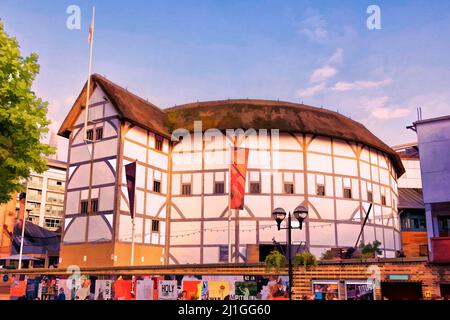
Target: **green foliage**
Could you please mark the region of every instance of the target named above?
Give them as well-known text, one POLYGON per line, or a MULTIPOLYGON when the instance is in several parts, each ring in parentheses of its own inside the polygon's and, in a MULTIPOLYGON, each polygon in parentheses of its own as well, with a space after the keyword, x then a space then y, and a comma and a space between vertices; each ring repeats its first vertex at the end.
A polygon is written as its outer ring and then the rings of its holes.
POLYGON ((40 143, 40 137, 48 131, 49 120, 47 120, 47 103, 38 98, 32 90, 32 84, 39 71, 39 66, 37 62, 38 56, 32 52, 27 58, 20 55, 19 46, 15 38, 9 36, 4 32, 3 24, 0 19, 0 178, 0 204, 9 201, 11 193, 18 192, 22 189, 21 180, 29 178, 30 170, 40 173, 46 170, 46 161, 45 157, 55 152, 48 145, 40 143))
POLYGON ((327 250, 325 251, 321 254, 321 258, 319 259, 324 260, 332 260, 336 258, 336 257, 331 250, 327 250))
POLYGON ((266 271, 270 271, 274 268, 276 272, 278 272, 282 269, 285 268, 287 260, 285 256, 278 251, 277 250, 273 250, 270 254, 266 256, 265 263, 266 271))
POLYGON ((359 250, 361 253, 361 257, 364 258, 373 258, 377 255, 382 254, 382 251, 378 248, 381 246, 381 242, 380 242, 377 240, 376 240, 371 243, 367 244, 367 245, 362 242, 360 243, 359 250))
POLYGON ((304 252, 296 255, 293 262, 295 266, 301 266, 305 268, 313 267, 317 266, 317 260, 315 256, 312 253, 308 252, 304 252))

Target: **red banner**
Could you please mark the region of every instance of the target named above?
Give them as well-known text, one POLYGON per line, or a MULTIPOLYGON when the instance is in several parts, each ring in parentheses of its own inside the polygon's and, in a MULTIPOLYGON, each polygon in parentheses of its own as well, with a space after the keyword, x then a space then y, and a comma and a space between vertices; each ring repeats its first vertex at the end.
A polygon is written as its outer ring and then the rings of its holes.
POLYGON ((230 194, 231 202, 230 209, 237 209, 241 210, 244 209, 244 204, 245 188, 246 178, 248 159, 249 150, 245 148, 236 148, 232 152, 231 164, 230 173, 230 194))

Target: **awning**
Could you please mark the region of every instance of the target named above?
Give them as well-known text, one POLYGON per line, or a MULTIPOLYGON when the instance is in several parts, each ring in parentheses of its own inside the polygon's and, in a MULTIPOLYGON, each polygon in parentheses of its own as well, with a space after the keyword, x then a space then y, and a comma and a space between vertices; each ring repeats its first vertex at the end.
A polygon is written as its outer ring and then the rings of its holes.
MULTIPOLYGON (((60 247, 60 234, 53 232, 34 224, 30 222, 26 222, 23 250, 23 254, 58 254, 60 247)), ((13 237, 12 255, 16 255, 20 252, 21 234, 21 228, 16 224, 14 228, 13 237)))
POLYGON ((422 189, 416 188, 399 188, 399 197, 398 202, 399 200, 398 207, 400 209, 424 209, 423 198, 422 189))
MULTIPOLYGON (((18 257, 21 255, 17 254, 15 255, 13 255, 5 257, 0 258, 2 260, 17 260, 21 259, 18 257)), ((41 260, 30 256, 22 255, 22 261, 38 261, 41 260)))

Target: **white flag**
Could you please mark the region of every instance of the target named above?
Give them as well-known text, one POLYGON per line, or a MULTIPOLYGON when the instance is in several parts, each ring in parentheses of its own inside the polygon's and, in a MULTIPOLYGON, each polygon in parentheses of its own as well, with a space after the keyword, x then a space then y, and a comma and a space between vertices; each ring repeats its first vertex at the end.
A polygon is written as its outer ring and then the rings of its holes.
POLYGON ((92 45, 94 34, 94 18, 95 18, 93 14, 89 30, 88 41, 89 44, 92 45))

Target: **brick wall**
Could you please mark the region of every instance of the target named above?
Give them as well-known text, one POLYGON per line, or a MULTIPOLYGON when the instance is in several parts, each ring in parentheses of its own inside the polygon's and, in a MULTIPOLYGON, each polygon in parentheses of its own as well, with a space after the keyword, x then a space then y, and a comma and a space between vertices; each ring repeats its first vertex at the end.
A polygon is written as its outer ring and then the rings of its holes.
MULTIPOLYGON (((440 295, 439 283, 450 283, 450 265, 429 264, 423 257, 415 259, 374 259, 362 261, 346 261, 322 262, 316 267, 306 269, 298 267, 294 271, 293 287, 294 299, 300 299, 304 295, 312 293, 312 280, 338 280, 340 287, 340 299, 345 299, 344 280, 365 280, 369 277, 368 268, 379 268, 379 281, 386 281, 389 274, 401 275, 402 274, 409 275, 409 281, 422 283, 422 292, 425 299, 430 298, 425 294, 440 295)), ((83 274, 103 276, 116 275, 164 275, 173 274, 224 275, 275 275, 274 271, 268 272, 262 264, 216 264, 214 265, 193 265, 171 266, 146 266, 138 267, 88 268, 81 269, 83 274)), ((21 271, 20 273, 32 276, 41 275, 67 275, 66 270, 60 269, 47 269, 43 270, 35 269, 21 271)), ((376 298, 381 300, 381 290, 376 289, 376 298)), ((278 274, 288 274, 286 268, 278 274)))

